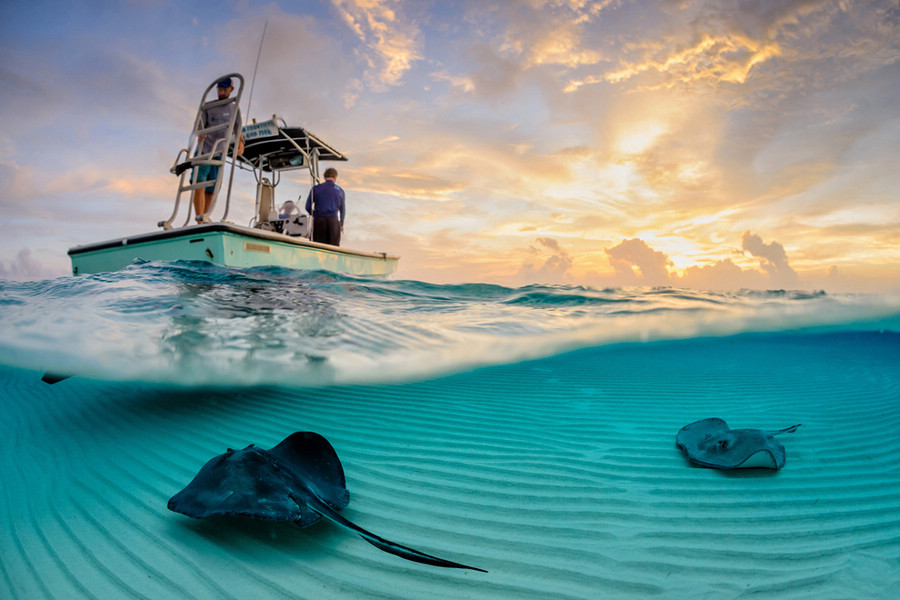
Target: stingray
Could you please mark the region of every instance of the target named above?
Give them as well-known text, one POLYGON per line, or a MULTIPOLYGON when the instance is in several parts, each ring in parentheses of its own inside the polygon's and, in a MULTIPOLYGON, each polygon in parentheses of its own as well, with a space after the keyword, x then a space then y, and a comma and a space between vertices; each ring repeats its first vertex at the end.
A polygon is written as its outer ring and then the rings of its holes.
POLYGON ((70 375, 64 375, 56 373, 47 372, 42 376, 41 380, 45 383, 52 385, 59 382, 71 377, 70 375))
POLYGON ((768 431, 756 429, 730 429, 724 420, 717 418, 707 418, 683 427, 676 436, 676 442, 691 462, 704 467, 726 469, 757 467, 779 469, 784 466, 786 458, 784 447, 774 439, 775 435, 794 432, 800 425, 796 425, 777 431, 768 431))
POLYGON ((323 436, 310 432, 295 432, 267 451, 252 444, 242 450, 230 449, 208 461, 189 484, 169 500, 167 508, 191 517, 231 516, 280 521, 293 521, 303 528, 312 525, 324 517, 352 531, 377 548, 410 561, 443 567, 486 571, 433 556, 382 538, 356 525, 337 513, 348 506, 350 498, 341 462, 331 444, 323 436))

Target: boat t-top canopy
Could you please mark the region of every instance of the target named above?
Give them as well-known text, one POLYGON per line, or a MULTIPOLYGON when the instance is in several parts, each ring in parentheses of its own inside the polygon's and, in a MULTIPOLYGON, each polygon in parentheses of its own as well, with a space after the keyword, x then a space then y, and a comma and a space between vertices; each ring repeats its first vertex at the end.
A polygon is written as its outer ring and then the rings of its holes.
POLYGON ((346 156, 303 127, 286 125, 279 117, 275 116, 269 120, 258 123, 253 123, 243 127, 244 151, 238 158, 238 166, 266 172, 276 172, 299 169, 309 170, 315 180, 319 180, 318 165, 319 161, 347 161, 346 156))
MULTIPOLYGON (((308 172, 314 185, 321 182, 319 167, 320 161, 348 161, 346 156, 303 127, 286 125, 276 114, 271 119, 260 123, 255 122, 242 128, 244 151, 235 157, 233 164, 243 169, 252 170, 257 183, 255 227, 264 228, 274 227, 280 233, 285 223, 278 223, 280 211, 275 211, 274 188, 278 185, 282 171, 303 170, 308 172)), ((301 234, 309 237, 309 228, 305 224, 300 228, 301 234)))

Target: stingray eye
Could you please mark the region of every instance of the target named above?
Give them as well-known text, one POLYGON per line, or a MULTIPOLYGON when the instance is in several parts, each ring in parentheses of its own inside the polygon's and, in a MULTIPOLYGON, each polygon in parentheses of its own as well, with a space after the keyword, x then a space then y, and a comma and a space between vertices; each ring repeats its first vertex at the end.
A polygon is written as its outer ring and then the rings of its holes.
POLYGON ((724 440, 719 440, 715 445, 718 450, 724 450, 728 448, 728 441, 723 439, 724 440))

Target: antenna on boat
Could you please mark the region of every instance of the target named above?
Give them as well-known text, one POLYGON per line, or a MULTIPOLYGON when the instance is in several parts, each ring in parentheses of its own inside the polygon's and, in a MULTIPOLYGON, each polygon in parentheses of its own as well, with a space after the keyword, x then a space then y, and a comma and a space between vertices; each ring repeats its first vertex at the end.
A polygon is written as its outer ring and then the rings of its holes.
POLYGON ((262 50, 268 23, 268 19, 265 23, 263 32, 261 38, 257 56, 256 63, 254 70, 248 102, 247 109, 247 118, 250 118, 250 109, 252 102, 253 91, 255 86, 255 82, 257 71, 262 50))

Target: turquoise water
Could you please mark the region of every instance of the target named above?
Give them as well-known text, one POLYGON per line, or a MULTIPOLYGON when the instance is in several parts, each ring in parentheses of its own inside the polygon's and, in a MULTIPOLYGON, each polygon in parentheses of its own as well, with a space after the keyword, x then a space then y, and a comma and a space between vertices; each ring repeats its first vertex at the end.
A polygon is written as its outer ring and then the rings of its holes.
POLYGON ((0 282, 0 598, 564 598, 895 598, 900 591, 900 301, 897 297, 786 291, 716 293, 669 289, 594 289, 572 286, 436 285, 274 269, 230 270, 193 263, 144 264, 109 274, 31 282, 0 282), (316 431, 332 442, 343 464, 352 500, 344 515, 375 533, 420 550, 488 570, 486 574, 426 567, 385 554, 327 523, 302 530, 288 524, 189 519, 166 510, 166 500, 186 484, 206 460, 230 447, 273 446, 291 432, 316 431), (802 422, 797 433, 780 436, 788 462, 780 472, 723 472, 690 467, 673 442, 679 427, 706 417, 722 417, 733 427, 777 429, 802 422), (70 377, 48 386, 40 377, 46 372, 70 377))

